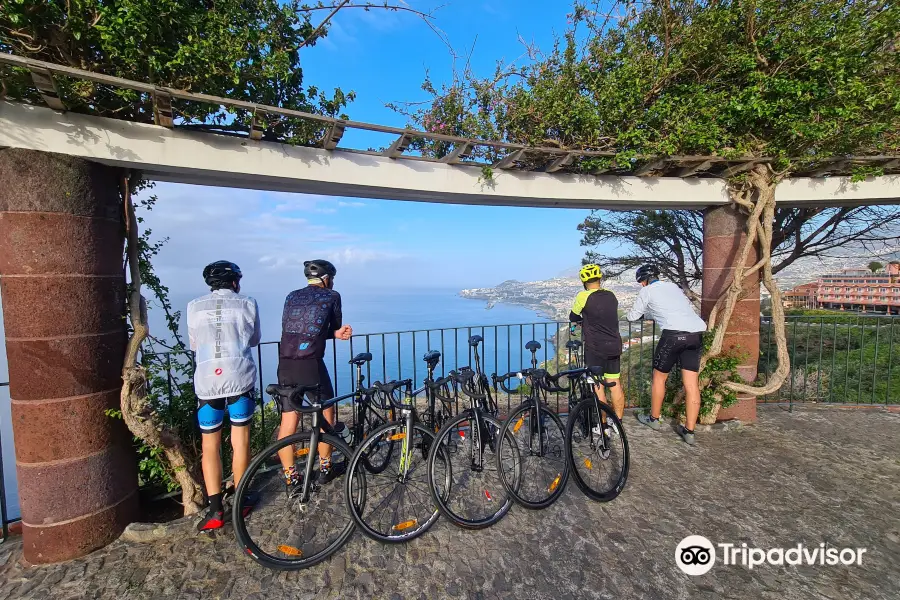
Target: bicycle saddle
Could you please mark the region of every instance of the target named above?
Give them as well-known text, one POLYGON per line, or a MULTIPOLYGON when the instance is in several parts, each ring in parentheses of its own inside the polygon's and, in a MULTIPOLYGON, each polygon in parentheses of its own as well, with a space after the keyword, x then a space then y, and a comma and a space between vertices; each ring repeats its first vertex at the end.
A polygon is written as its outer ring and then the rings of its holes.
POLYGON ((566 344, 566 348, 570 349, 571 350, 576 350, 582 346, 582 342, 579 340, 569 340, 566 344))
POLYGON ((367 352, 363 353, 360 353, 351 359, 350 364, 357 365, 362 365, 366 363, 371 361, 373 357, 371 353, 367 352))
POLYGON ((540 349, 542 347, 540 343, 534 340, 533 340, 526 343, 525 348, 531 352, 535 352, 540 349))
POLYGON ((423 360, 429 365, 433 366, 437 364, 440 360, 441 356, 441 352, 434 350, 428 352, 424 355, 423 360))
POLYGON ((475 347, 480 343, 483 341, 483 337, 479 335, 473 335, 469 337, 468 341, 469 345, 475 347))

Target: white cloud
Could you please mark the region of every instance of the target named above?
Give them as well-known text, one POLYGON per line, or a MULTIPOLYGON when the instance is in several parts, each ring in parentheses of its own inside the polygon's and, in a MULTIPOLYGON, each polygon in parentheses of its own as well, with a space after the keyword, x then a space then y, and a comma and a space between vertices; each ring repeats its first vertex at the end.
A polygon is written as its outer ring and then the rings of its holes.
POLYGON ((338 207, 345 208, 356 208, 369 206, 364 202, 352 201, 338 201, 338 207))
POLYGON ((393 260, 402 256, 376 238, 342 231, 333 221, 318 216, 338 211, 338 207, 364 205, 351 199, 338 202, 333 198, 321 196, 259 192, 167 184, 158 184, 153 192, 159 197, 155 210, 145 214, 145 227, 152 229, 154 240, 168 237, 169 241, 154 262, 160 273, 167 273, 167 285, 196 285, 199 272, 206 263, 222 259, 231 260, 244 267, 245 279, 256 285, 277 285, 286 277, 294 276, 305 260, 316 257, 325 257, 351 271, 361 265, 393 260))

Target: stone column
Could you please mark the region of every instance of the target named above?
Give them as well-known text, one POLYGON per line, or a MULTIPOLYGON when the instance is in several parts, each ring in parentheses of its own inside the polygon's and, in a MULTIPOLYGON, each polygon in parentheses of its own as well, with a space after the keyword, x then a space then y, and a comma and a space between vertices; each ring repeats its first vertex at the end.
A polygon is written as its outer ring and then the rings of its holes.
POLYGON ((119 407, 122 365, 127 335, 124 317, 125 285, 122 266, 124 231, 117 170, 80 159, 32 151, 0 149, 0 289, 2 293, 17 473, 22 516, 25 559, 32 563, 57 562, 83 555, 113 541, 137 514, 137 473, 131 438, 122 420, 105 415, 107 409, 119 407))
MULTIPOLYGON (((702 295, 702 316, 706 320, 720 295, 731 283, 741 244, 746 237, 745 233, 747 218, 732 206, 708 208, 704 214, 703 268, 702 295)), ((760 347, 759 334, 760 308, 759 279, 757 274, 749 284, 751 290, 737 303, 724 339, 723 350, 735 352, 743 357, 738 370, 744 379, 750 382, 756 379, 760 347)), ((717 420, 739 419, 745 422, 754 422, 756 418, 756 399, 752 396, 739 395, 737 403, 729 408, 720 410, 717 420)), ((748 258, 748 265, 756 264, 758 252, 754 249, 748 258)))

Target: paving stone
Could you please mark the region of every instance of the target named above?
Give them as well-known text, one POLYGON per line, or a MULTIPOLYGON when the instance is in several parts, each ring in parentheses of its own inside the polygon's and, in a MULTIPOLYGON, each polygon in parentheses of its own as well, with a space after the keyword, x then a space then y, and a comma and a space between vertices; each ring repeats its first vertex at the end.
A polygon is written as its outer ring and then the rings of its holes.
POLYGON ((626 420, 632 462, 627 486, 618 499, 604 504, 588 501, 572 483, 555 505, 543 511, 513 510, 495 527, 478 531, 461 530, 441 520, 423 537, 407 545, 381 545, 357 533, 335 557, 300 573, 268 571, 242 555, 229 530, 207 535, 186 534, 186 526, 132 528, 144 542, 121 540, 86 557, 58 565, 27 566, 22 563, 21 541, 14 538, 0 545, 0 598, 181 600, 191 598, 327 599, 508 598, 531 600, 551 599, 752 598, 787 600, 816 597, 896 600, 900 595, 896 566, 900 561, 900 524, 895 513, 900 501, 900 413, 804 407, 789 413, 781 407, 761 407, 758 425, 714 428, 698 433, 698 447, 688 448, 670 431, 655 432, 626 420), (674 563, 675 546, 687 535, 703 535, 713 541, 769 547, 817 546, 821 541, 837 547, 867 547, 862 566, 761 566, 754 569, 716 564, 710 574, 693 578, 683 574, 674 563))

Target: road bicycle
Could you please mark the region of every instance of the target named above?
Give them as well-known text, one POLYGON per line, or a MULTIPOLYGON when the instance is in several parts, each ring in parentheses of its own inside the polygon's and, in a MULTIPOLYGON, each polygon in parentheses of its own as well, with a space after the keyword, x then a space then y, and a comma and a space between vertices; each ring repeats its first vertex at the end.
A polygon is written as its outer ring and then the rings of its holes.
MULTIPOLYGON (((362 366, 372 359, 370 353, 361 353, 351 360, 357 371, 357 386, 351 393, 321 402, 319 386, 269 385, 265 390, 281 406, 283 398, 302 415, 311 415, 311 428, 275 441, 252 459, 235 492, 234 506, 244 506, 246 498, 253 498, 253 511, 245 516, 242 511, 233 511, 233 525, 239 546, 252 558, 264 566, 281 570, 303 569, 323 561, 339 549, 352 534, 356 524, 346 510, 345 490, 341 481, 334 481, 343 475, 353 451, 344 436, 354 443, 365 438, 369 431, 388 421, 378 413, 377 388, 363 386, 362 366), (352 398, 356 404, 355 423, 347 429, 333 426, 324 418, 323 411, 352 398), (319 469, 319 454, 330 455, 331 468, 326 472, 319 469), (294 473, 288 475, 283 467, 288 463, 294 463, 294 473)), ((361 454, 360 459, 367 472, 378 473, 384 471, 390 463, 394 441, 361 454)), ((365 496, 365 475, 359 475, 352 496, 358 500, 365 496)))
POLYGON ((548 382, 548 372, 538 367, 536 352, 542 345, 536 341, 530 341, 525 346, 532 354, 531 367, 502 375, 492 374, 492 381, 508 393, 513 394, 523 390, 521 385, 516 389, 511 389, 505 382, 513 378, 526 385, 525 400, 512 411, 504 422, 499 434, 498 468, 503 486, 518 504, 530 509, 546 508, 555 502, 564 491, 568 478, 568 462, 565 455, 566 437, 564 424, 555 411, 551 410, 546 401, 547 393, 553 388, 548 382), (507 440, 512 440, 516 447, 511 448, 507 444, 507 440))
MULTIPOLYGON (((434 379, 434 370, 440 358, 440 352, 432 351, 425 355, 427 374, 423 386, 413 391, 411 379, 372 384, 380 393, 379 397, 396 409, 399 419, 372 431, 350 460, 345 497, 353 500, 357 476, 365 477, 364 494, 358 502, 348 502, 348 510, 365 535, 380 542, 395 543, 410 541, 423 534, 438 520, 440 513, 430 498, 427 474, 427 457, 435 439, 434 432, 450 413, 449 405, 453 400, 444 395, 452 377, 434 379), (392 443, 398 444, 399 448, 392 452, 388 468, 376 474, 367 471, 362 459, 370 449, 392 443), (416 405, 416 397, 423 392, 426 394, 425 410, 420 414, 416 405)), ((441 486, 446 491, 450 486, 450 472, 445 454, 438 452, 439 469, 446 476, 441 486)))
POLYGON ((626 484, 629 468, 629 448, 624 427, 612 408, 600 400, 595 392, 595 386, 613 387, 616 383, 604 380, 602 367, 582 367, 561 372, 547 377, 547 392, 568 392, 570 409, 566 426, 566 457, 571 475, 582 492, 593 500, 607 502, 618 496, 626 484), (565 378, 569 383, 565 388, 560 384, 560 380, 565 378))
MULTIPOLYGON (((477 335, 469 338, 469 345, 474 351, 475 369, 467 368, 451 371, 450 376, 459 390, 469 399, 471 406, 446 422, 438 433, 428 456, 428 483, 432 499, 444 517, 461 527, 473 529, 485 528, 499 521, 509 510, 512 504, 512 497, 503 487, 496 459, 501 423, 497 417, 497 405, 491 394, 487 376, 482 371, 477 346, 484 339, 477 335)), ((514 470, 509 476, 514 482, 517 474, 514 470)), ((514 441, 509 439, 510 447, 514 447, 514 441)))

